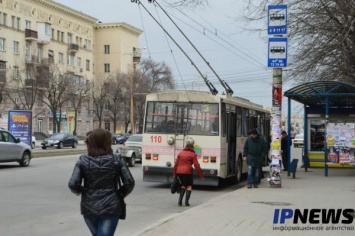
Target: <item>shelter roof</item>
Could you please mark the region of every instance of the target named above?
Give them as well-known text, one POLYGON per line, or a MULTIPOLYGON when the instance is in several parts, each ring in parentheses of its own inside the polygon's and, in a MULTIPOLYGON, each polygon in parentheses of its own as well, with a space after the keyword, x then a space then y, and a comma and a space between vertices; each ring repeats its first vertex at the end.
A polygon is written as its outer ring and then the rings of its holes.
POLYGON ((325 106, 327 96, 329 100, 329 106, 347 107, 351 106, 355 106, 355 87, 351 85, 345 83, 334 81, 313 81, 315 82, 310 82, 299 85, 288 90, 283 95, 293 100, 309 106, 325 106))

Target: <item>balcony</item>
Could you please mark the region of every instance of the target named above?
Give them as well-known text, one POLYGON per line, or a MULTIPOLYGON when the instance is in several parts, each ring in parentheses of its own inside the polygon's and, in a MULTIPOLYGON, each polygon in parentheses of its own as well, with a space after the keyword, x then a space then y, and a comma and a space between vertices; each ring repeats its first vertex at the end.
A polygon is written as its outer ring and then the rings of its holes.
POLYGON ((68 52, 72 54, 74 54, 79 51, 79 45, 77 44, 69 44, 68 47, 68 52))
POLYGON ((6 72, 5 74, 1 73, 0 74, 0 84, 5 83, 6 83, 6 72))
POLYGON ((38 57, 35 55, 25 55, 25 63, 28 64, 37 64, 38 62, 38 57))
POLYGON ((25 29, 25 40, 32 41, 37 41, 38 37, 38 35, 37 31, 34 31, 29 29, 25 29))
POLYGON ((50 85, 49 84, 48 80, 44 79, 26 79, 25 82, 25 87, 28 88, 46 88, 50 85))

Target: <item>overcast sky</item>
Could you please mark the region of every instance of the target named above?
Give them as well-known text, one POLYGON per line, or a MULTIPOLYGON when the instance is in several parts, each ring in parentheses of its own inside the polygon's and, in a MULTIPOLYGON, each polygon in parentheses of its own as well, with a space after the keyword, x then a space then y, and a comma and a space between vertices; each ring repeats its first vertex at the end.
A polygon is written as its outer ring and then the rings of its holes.
MULTIPOLYGON (((181 29, 202 55, 221 79, 226 81, 234 91, 233 95, 245 98, 267 107, 271 107, 272 101, 271 93, 272 70, 267 67, 267 30, 265 34, 251 33, 242 29, 246 27, 245 23, 236 20, 243 10, 242 0, 212 0, 209 7, 203 9, 187 10, 179 10, 168 8, 161 1, 157 1, 181 29)), ((142 49, 142 58, 150 58, 157 62, 164 62, 172 69, 174 77, 177 82, 178 89, 198 89, 207 91, 208 89, 195 67, 191 65, 190 61, 164 32, 144 8, 145 7, 167 31, 197 66, 200 71, 210 80, 221 94, 224 90, 213 72, 165 15, 162 10, 146 0, 141 0, 143 7, 128 0, 57 0, 55 1, 96 18, 103 23, 118 22, 125 22, 145 31, 140 35, 139 47, 147 49, 142 49)), ((289 89, 290 85, 284 84, 283 91, 289 89)), ((287 100, 283 98, 283 104, 286 105, 287 100)), ((282 113, 287 113, 286 106, 282 113)), ((265 19, 265 29, 267 24, 265 19)))

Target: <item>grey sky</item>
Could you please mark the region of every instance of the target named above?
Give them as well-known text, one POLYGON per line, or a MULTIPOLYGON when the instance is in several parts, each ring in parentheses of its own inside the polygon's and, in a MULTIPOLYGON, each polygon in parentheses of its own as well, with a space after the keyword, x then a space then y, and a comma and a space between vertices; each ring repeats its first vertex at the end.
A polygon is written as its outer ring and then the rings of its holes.
MULTIPOLYGON (((234 91, 234 96, 242 97, 263 105, 265 107, 271 107, 272 100, 271 95, 272 70, 267 68, 267 33, 260 35, 243 31, 244 23, 235 21, 235 17, 243 10, 243 1, 229 0, 220 0, 218 1, 210 1, 210 6, 204 9, 184 10, 184 14, 176 10, 165 7, 161 1, 157 2, 164 8, 210 64, 221 79, 226 81, 234 91)), ((111 0, 55 0, 57 2, 94 17, 103 23, 114 22, 125 22, 145 31, 141 36, 139 46, 147 48, 142 51, 142 58, 150 57, 157 62, 165 62, 172 70, 179 89, 193 89, 209 90, 197 71, 173 42, 166 36, 158 25, 141 6, 128 0, 115 1, 111 0)), ((202 73, 207 75, 209 79, 216 87, 221 95, 223 89, 213 73, 182 36, 180 32, 173 26, 161 10, 146 0, 141 0, 143 4, 148 10, 166 29, 186 52, 202 73)), ((283 92, 290 88, 285 84, 283 92)), ((283 105, 288 101, 284 98, 283 105)), ((285 108, 282 113, 287 113, 285 108)))

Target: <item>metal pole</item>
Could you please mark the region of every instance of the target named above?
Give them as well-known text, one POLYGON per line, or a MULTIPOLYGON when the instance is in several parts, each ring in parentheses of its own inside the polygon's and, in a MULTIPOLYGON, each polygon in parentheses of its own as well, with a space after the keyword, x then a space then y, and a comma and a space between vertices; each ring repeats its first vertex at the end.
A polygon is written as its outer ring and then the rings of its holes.
MULTIPOLYGON (((282 171, 282 159, 280 154, 281 152, 281 139, 282 117, 282 68, 273 68, 272 95, 272 128, 271 126, 272 134, 272 148, 272 152, 271 150, 272 157, 278 160, 280 170, 282 171)), ((280 176, 280 181, 275 183, 274 185, 271 185, 271 187, 277 187, 281 188, 282 183, 281 174, 280 176)), ((283 0, 272 0, 275 5, 283 3, 283 0)), ((276 38, 279 35, 275 35, 276 38)))
POLYGON ((134 123, 134 104, 133 97, 133 93, 134 75, 135 65, 133 62, 132 67, 132 69, 130 75, 130 118, 131 134, 135 134, 134 123))

